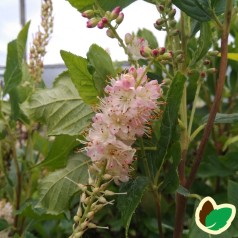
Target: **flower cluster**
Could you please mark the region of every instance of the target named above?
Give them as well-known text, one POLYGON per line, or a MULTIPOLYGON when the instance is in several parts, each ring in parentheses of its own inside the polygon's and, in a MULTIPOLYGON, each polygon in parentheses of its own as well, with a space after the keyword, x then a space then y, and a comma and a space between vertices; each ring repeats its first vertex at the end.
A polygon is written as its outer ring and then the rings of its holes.
POLYGON ((148 123, 158 107, 158 99, 162 93, 161 87, 156 80, 148 81, 145 70, 144 68, 139 68, 131 67, 128 72, 117 77, 116 79, 112 78, 109 85, 106 86, 105 91, 107 96, 101 99, 100 107, 100 111, 94 116, 92 126, 87 135, 88 144, 86 148, 87 154, 92 160, 95 167, 100 169, 106 161, 106 173, 111 175, 116 183, 128 181, 129 177, 130 165, 135 159, 135 150, 132 145, 138 136, 142 136, 144 133, 149 134, 149 130, 148 123))

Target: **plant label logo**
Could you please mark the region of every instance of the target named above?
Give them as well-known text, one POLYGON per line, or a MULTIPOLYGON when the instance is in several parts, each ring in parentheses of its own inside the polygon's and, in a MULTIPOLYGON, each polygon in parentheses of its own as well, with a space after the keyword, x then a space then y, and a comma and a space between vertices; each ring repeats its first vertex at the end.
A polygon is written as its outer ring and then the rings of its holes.
POLYGON ((225 231, 229 228, 234 218, 235 218, 236 210, 235 206, 227 203, 218 205, 216 203, 211 197, 206 197, 201 200, 201 201, 198 206, 195 213, 195 220, 198 227, 205 232, 209 234, 215 235, 220 234, 225 231))

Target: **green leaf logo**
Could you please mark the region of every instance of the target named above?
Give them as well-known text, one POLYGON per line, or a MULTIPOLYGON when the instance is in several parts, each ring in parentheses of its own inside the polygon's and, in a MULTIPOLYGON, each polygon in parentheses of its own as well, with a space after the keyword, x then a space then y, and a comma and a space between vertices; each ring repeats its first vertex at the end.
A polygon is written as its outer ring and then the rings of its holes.
POLYGON ((225 204, 217 205, 215 201, 210 197, 204 197, 206 198, 202 199, 197 208, 195 214, 195 220, 198 227, 205 232, 209 234, 215 235, 220 234, 229 228, 234 218, 235 218, 236 210, 235 206, 231 204, 225 204))

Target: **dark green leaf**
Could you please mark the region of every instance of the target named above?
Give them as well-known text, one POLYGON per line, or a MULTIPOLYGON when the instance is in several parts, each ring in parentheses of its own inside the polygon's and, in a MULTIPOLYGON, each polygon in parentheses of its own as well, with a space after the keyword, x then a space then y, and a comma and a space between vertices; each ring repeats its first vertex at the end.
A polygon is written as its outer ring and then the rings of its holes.
POLYGON ((205 220, 205 224, 207 228, 208 226, 210 230, 214 230, 215 231, 220 229, 224 227, 227 223, 232 214, 232 209, 228 207, 223 207, 225 208, 216 209, 210 212, 207 216, 205 220))
POLYGON ((4 230, 5 229, 9 226, 7 221, 4 219, 0 218, 0 231, 4 230))
POLYGON ((158 43, 156 38, 152 32, 144 28, 143 29, 139 29, 138 33, 137 34, 138 36, 143 38, 147 40, 149 44, 150 48, 154 49, 158 47, 158 43))
POLYGON ((123 224, 126 230, 126 237, 128 237, 128 231, 132 216, 140 202, 144 192, 149 184, 149 182, 148 178, 144 177, 138 177, 133 181, 129 181, 128 183, 122 184, 121 189, 120 187, 120 192, 124 192, 128 193, 125 195, 121 195, 118 199, 118 204, 117 204, 119 211, 120 209, 123 224))
MULTIPOLYGON (((124 8, 126 7, 135 1, 137 0, 119 0, 121 1, 115 0, 109 0, 111 1, 105 0, 98 0, 98 3, 102 9, 106 11, 107 10, 111 10, 117 6, 121 6, 119 7, 124 8)), ((81 12, 87 9, 92 9, 95 2, 95 0, 86 0, 88 1, 82 0, 68 0, 71 5, 81 12)))
POLYGON ((45 178, 42 181, 40 185, 40 195, 39 202, 35 208, 43 208, 47 209, 47 213, 56 215, 62 213, 67 209, 70 199, 79 189, 77 185, 67 179, 68 178, 76 183, 80 183, 85 184, 87 181, 88 174, 87 170, 88 168, 89 158, 82 153, 77 155, 70 159, 68 164, 66 168, 57 171, 50 174, 45 178))
POLYGON ((44 155, 44 157, 48 154, 49 148, 49 144, 50 144, 48 140, 48 139, 41 135, 40 134, 39 132, 35 131, 33 135, 33 144, 34 150, 36 150, 40 152, 40 153, 44 155))
MULTIPOLYGON (((217 113, 216 116, 214 123, 221 123, 225 124, 234 123, 238 122, 238 113, 229 114, 217 113)), ((209 115, 205 116, 202 120, 202 123, 206 123, 208 119, 209 115)))
POLYGON ((194 56, 191 63, 191 67, 193 66, 200 60, 205 56, 212 44, 212 36, 210 26, 211 25, 207 22, 202 22, 200 28, 200 36, 198 42, 197 50, 195 51, 194 56))
POLYGON ((60 135, 62 136, 57 136, 51 147, 49 152, 44 161, 40 163, 37 167, 45 167, 53 170, 64 167, 66 165, 68 158, 68 156, 72 150, 74 148, 80 143, 76 141, 76 137, 74 137, 66 135, 60 135))
POLYGON ((58 77, 55 82, 53 88, 49 89, 39 89, 30 97, 29 104, 25 103, 26 110, 29 110, 33 118, 40 121, 44 122, 48 127, 48 134, 51 135, 78 135, 90 124, 91 118, 93 115, 92 109, 86 104, 83 101, 80 97, 67 72, 65 72, 58 77))
POLYGON ((61 50, 61 56, 65 63, 69 71, 70 76, 82 99, 84 101, 87 103, 92 104, 96 103, 98 101, 97 97, 98 93, 95 87, 92 77, 88 71, 87 67, 88 63, 86 59, 82 57, 72 54, 72 53, 61 50))
POLYGON ((178 8, 186 13, 186 14, 195 19, 202 22, 211 20, 214 16, 213 17, 212 11, 213 11, 218 15, 224 13, 225 7, 225 2, 227 1, 217 0, 212 0, 211 2, 211 6, 209 5, 209 1, 207 0, 172 0, 173 4, 175 4, 178 8))
POLYGON ((104 49, 99 46, 95 44, 93 44, 89 49, 87 56, 90 64, 95 70, 93 76, 94 83, 100 96, 103 96, 104 89, 106 85, 106 83, 110 77, 115 77, 116 73, 113 67, 113 64, 111 59, 109 55, 104 49))
POLYGON ((173 81, 168 92, 168 94, 166 102, 166 107, 163 114, 160 130, 160 137, 158 145, 158 152, 156 164, 156 168, 159 168, 165 157, 169 146, 172 140, 172 135, 177 123, 178 118, 178 114, 180 103, 182 97, 184 85, 186 78, 184 75, 179 72, 178 72, 173 80, 173 81))

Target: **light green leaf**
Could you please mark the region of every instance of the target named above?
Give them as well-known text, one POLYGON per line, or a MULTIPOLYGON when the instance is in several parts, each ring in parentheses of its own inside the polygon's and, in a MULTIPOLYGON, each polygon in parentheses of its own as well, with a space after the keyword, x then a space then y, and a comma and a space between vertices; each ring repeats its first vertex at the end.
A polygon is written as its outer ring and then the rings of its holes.
POLYGON ((66 164, 68 159, 68 155, 72 152, 72 149, 76 147, 79 143, 76 139, 77 137, 74 136, 74 137, 67 135, 60 135, 62 136, 57 136, 50 149, 49 152, 44 160, 39 164, 35 167, 45 167, 53 170, 64 167, 66 164))
POLYGON ((85 155, 81 153, 81 154, 76 155, 70 159, 68 164, 66 168, 57 171, 50 174, 45 178, 44 178, 40 184, 40 196, 38 204, 37 203, 36 208, 43 208, 47 209, 47 214, 51 214, 56 215, 66 211, 68 207, 70 199, 79 189, 77 185, 67 179, 68 178, 76 183, 80 183, 85 184, 87 181, 88 174, 87 170, 88 168, 89 158, 85 155))
POLYGON ((180 103, 182 97, 183 89, 186 78, 184 75, 179 72, 178 72, 173 80, 173 81, 168 92, 168 94, 166 102, 166 107, 163 114, 160 130, 160 137, 158 145, 158 153, 156 163, 156 168, 158 169, 163 161, 165 157, 170 144, 172 140, 172 135, 177 123, 178 119, 178 114, 180 103))
MULTIPOLYGON (((234 123, 238 122, 238 113, 226 114, 221 113, 217 113, 215 119, 214 123, 218 123, 225 124, 234 123)), ((206 123, 208 119, 209 115, 205 116, 202 120, 202 123, 206 123)))
POLYGON ((232 144, 238 142, 238 136, 233 136, 235 137, 232 137, 226 140, 226 141, 222 149, 224 151, 232 144))
POLYGON ((149 184, 149 182, 148 178, 144 177, 138 177, 133 181, 129 181, 128 183, 122 184, 121 189, 120 187, 120 192, 124 192, 128 193, 125 195, 121 195, 118 199, 118 204, 117 204, 119 211, 120 209, 123 224, 126 230, 125 229, 126 235, 127 238, 128 236, 128 231, 132 216, 140 202, 144 192, 149 184))
POLYGON ((90 65, 94 67, 95 71, 93 75, 93 77, 94 83, 100 96, 103 96, 104 89, 106 85, 106 83, 110 77, 115 77, 116 73, 113 67, 113 64, 111 59, 109 55, 104 49, 99 46, 95 44, 93 44, 89 49, 87 55, 90 65))
POLYGON ((200 26, 200 36, 198 42, 197 50, 195 52, 190 66, 192 67, 193 66, 200 60, 205 56, 212 44, 212 37, 211 33, 210 24, 207 22, 202 22, 200 26))
POLYGON ((96 89, 91 75, 88 71, 88 67, 87 69, 88 64, 87 60, 85 58, 72 54, 72 53, 61 50, 61 56, 69 70, 70 78, 71 76, 72 81, 77 89, 83 101, 89 104, 93 104, 97 102, 98 101, 97 97, 98 93, 96 89))
POLYGON ((153 49, 157 48, 158 47, 158 43, 156 38, 152 32, 147 29, 143 28, 144 29, 139 29, 137 34, 138 36, 143 38, 147 40, 149 44, 149 46, 153 49))
POLYGON ((23 105, 30 111, 33 118, 40 121, 44 122, 48 127, 48 135, 59 135, 63 134, 68 135, 79 135, 90 123, 93 113, 91 108, 83 102, 72 82, 69 77, 68 73, 66 72, 58 77, 55 82, 53 88, 49 89, 40 89, 35 92, 31 97, 28 104, 23 105))
POLYGON ((216 209, 210 212, 207 216, 205 220, 205 226, 211 230, 215 230, 215 231, 220 229, 224 227, 227 223, 232 214, 232 209, 227 207, 228 208, 224 207, 225 208, 216 209))

